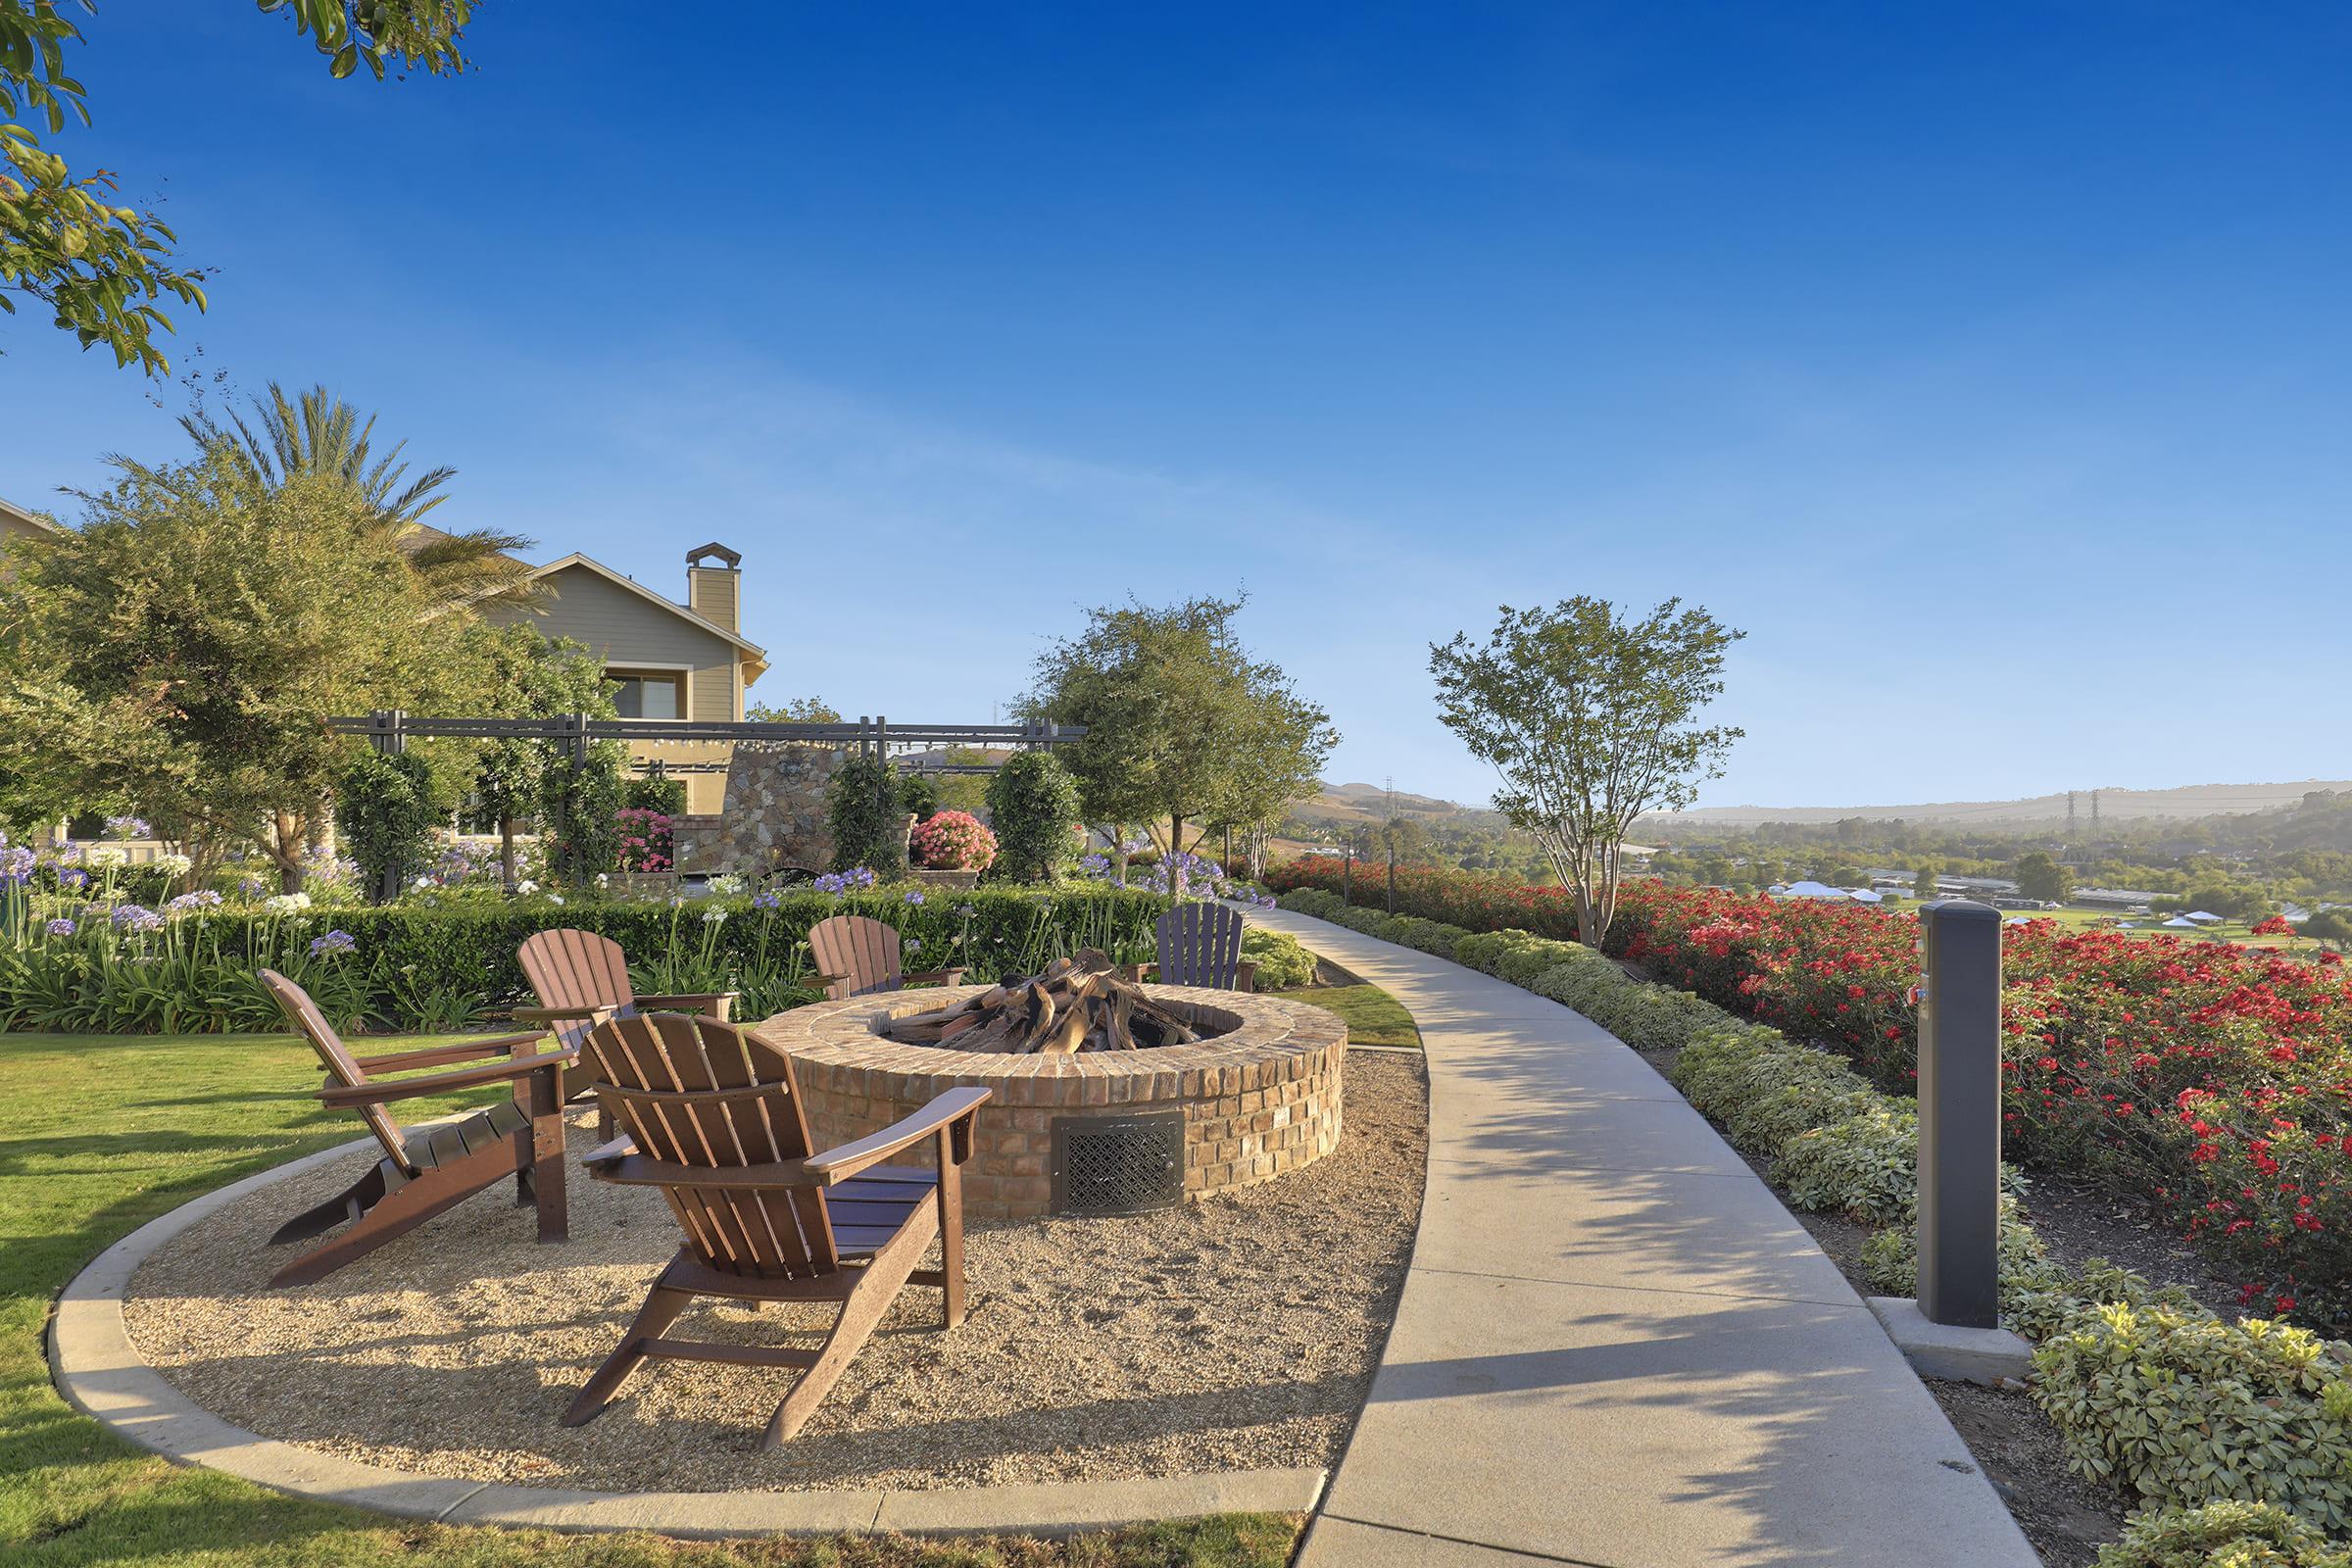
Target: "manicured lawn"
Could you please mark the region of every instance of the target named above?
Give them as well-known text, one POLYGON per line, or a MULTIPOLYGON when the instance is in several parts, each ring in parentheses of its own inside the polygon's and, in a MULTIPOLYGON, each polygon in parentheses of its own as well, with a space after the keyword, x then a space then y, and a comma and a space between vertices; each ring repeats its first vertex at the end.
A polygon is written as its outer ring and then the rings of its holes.
POLYGON ((1423 1044, 1410 1014, 1389 994, 1375 986, 1367 984, 1342 987, 1313 988, 1273 994, 1322 1006, 1339 1014, 1347 1022, 1350 1044, 1419 1050, 1423 1044))
MULTIPOLYGON (((129 1562, 224 1568, 302 1564, 531 1565, 541 1568, 755 1564, 766 1568, 992 1568, 996 1565, 1082 1565, 1086 1568, 1275 1568, 1287 1560, 1299 1523, 1290 1517, 1238 1515, 1057 1542, 1018 1539, 926 1544, 897 1539, 684 1544, 646 1535, 586 1537, 424 1525, 292 1499, 213 1472, 177 1467, 125 1446, 65 1405, 48 1380, 43 1334, 52 1298, 82 1263, 125 1233, 196 1194, 360 1132, 357 1116, 322 1109, 308 1096, 319 1079, 313 1055, 290 1037, 93 1037, 0 1034, 0 1560, 28 1567, 129 1562)), ((457 1099, 405 1102, 402 1120, 415 1122, 505 1092, 494 1088, 457 1099)), ((368 1039, 368 1055, 402 1049, 408 1042, 368 1039)))

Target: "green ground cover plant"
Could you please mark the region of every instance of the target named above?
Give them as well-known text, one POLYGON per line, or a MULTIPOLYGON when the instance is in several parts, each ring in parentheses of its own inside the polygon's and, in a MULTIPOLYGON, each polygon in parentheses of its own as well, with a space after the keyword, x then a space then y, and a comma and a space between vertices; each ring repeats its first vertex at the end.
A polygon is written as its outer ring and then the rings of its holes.
POLYGON ((1374 985, 1359 985, 1292 990, 1272 994, 1321 1006, 1336 1013, 1347 1023, 1349 1046, 1394 1048, 1419 1051, 1423 1045, 1412 1016, 1391 994, 1374 985))
MULTIPOLYGON (((0 1035, 0 1102, 12 1106, 0 1136, 0 1560, 29 1568, 139 1563, 159 1568, 1279 1568, 1291 1552, 1300 1521, 1287 1516, 1234 1515, 1058 1541, 1007 1538, 928 1544, 898 1538, 683 1544, 644 1535, 579 1537, 428 1525, 296 1499, 208 1470, 179 1467, 127 1446, 64 1404, 49 1381, 42 1338, 51 1300, 77 1268, 121 1236, 203 1191, 355 1135, 358 1121, 310 1098, 318 1073, 311 1052, 289 1036, 76 1036, 0 1035)), ((406 1102, 405 1118, 418 1120, 501 1094, 406 1102)))

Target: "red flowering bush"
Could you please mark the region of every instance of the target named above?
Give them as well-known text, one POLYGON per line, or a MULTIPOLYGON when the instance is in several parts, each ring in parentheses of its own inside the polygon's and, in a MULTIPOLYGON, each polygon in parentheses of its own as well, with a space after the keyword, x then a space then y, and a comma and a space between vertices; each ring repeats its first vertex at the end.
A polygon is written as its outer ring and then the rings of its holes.
POLYGON ((2258 936, 2292 936, 2296 934, 2294 925, 2281 914, 2274 914, 2251 927, 2251 934, 2258 936))
POLYGON ((917 862, 924 867, 942 869, 984 870, 997 858, 998 843, 991 830, 966 811, 942 810, 914 825, 909 846, 917 862))
MULTIPOLYGON (((2108 931, 2076 931, 2043 919, 2004 930, 2004 1101, 2007 1147, 2024 1160, 2099 1175, 2152 1194, 2234 1269, 2249 1297, 2276 1310, 2324 1300, 2326 1312, 2352 1314, 2352 983, 2333 954, 2313 964, 2269 950, 2108 931)), ((1916 920, 1852 904, 1772 900, 1640 881, 1626 885, 1607 945, 1613 953, 1726 1007, 1839 1050, 1887 1091, 1910 1094, 1916 1086, 1916 1017, 1905 997, 1918 972, 1916 920)), ((1398 868, 1397 910, 1481 931, 1513 927, 1573 941, 1574 911, 1564 893, 1447 870, 1398 868)), ((1341 889, 1339 863, 1308 858, 1269 868, 1273 888, 1341 889)), ((1357 903, 1385 902, 1385 874, 1353 882, 1357 903)))
POLYGON ((624 871, 667 871, 673 867, 673 818, 660 810, 644 808, 627 808, 616 811, 615 818, 619 833, 619 868, 624 871))

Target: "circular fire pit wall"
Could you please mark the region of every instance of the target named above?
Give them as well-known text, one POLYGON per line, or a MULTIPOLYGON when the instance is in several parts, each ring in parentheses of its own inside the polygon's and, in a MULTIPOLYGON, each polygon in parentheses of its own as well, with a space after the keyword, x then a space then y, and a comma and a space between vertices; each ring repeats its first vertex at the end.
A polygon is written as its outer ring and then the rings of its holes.
MULTIPOLYGON (((1213 1037, 1188 1045, 1057 1055, 967 1052, 881 1039, 876 1020, 935 1009, 986 987, 932 988, 813 1004, 773 1017, 753 1032, 793 1058, 814 1148, 829 1148, 880 1130, 951 1088, 983 1085, 995 1092, 976 1119, 973 1153, 963 1172, 965 1210, 974 1219, 1133 1212, 1273 1179, 1331 1152, 1341 1136, 1345 1025, 1325 1009, 1277 998, 1152 985, 1143 990, 1213 1037)), ((928 1145, 898 1157, 908 1163, 930 1163, 928 1145)))

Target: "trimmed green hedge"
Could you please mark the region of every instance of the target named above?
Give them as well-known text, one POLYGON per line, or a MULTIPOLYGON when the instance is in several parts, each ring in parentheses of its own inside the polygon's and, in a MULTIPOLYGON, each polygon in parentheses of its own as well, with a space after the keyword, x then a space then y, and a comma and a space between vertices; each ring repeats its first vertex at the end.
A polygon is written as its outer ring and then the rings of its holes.
POLYGON ((805 938, 815 921, 839 913, 870 914, 906 934, 909 968, 969 967, 976 979, 1034 973, 1053 957, 1093 946, 1125 963, 1152 956, 1154 923, 1166 902, 1149 894, 1086 884, 1044 892, 987 888, 951 895, 884 889, 850 896, 808 893, 756 901, 710 898, 676 905, 589 900, 465 898, 282 915, 191 913, 149 933, 119 934, 101 926, 57 939, 32 928, 0 945, 0 1029, 103 1032, 223 1032, 281 1028, 276 1008, 252 976, 259 966, 276 967, 310 989, 339 1027, 457 1028, 526 998, 516 954, 524 938, 545 928, 577 927, 612 937, 628 954, 638 988, 651 992, 742 991, 741 1017, 763 1017, 816 996, 805 938), (331 930, 348 934, 348 951, 312 951, 331 930))

